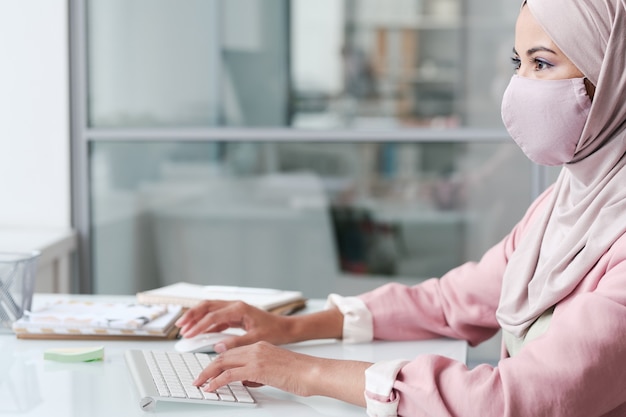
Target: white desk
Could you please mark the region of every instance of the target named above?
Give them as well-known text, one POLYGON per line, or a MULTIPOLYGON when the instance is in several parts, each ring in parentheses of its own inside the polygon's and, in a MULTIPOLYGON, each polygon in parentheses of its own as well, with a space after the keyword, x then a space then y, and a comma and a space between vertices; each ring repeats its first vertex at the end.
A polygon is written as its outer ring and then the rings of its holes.
MULTIPOLYGON (((135 348, 160 349, 171 349, 175 341, 62 341, 26 340, 16 339, 14 334, 0 334, 0 415, 50 417, 85 416, 93 417, 130 416, 151 416, 139 408, 139 397, 124 363, 124 350, 135 348), (105 347, 105 359, 101 362, 66 364, 43 360, 43 350, 58 347, 91 346, 101 345, 105 347)), ((158 402, 155 414, 163 417, 199 416, 216 415, 262 417, 289 416, 307 417, 312 416, 365 416, 364 409, 325 397, 304 398, 295 396, 270 387, 262 387, 252 391, 260 405, 255 408, 243 408, 158 402)), ((421 342, 378 342, 351 345, 332 340, 311 341, 287 346, 296 351, 324 357, 370 361, 397 358, 410 359, 425 353, 437 353, 465 362, 467 350, 466 342, 441 339, 421 342)), ((34 302, 39 303, 44 297, 36 294, 34 302)))

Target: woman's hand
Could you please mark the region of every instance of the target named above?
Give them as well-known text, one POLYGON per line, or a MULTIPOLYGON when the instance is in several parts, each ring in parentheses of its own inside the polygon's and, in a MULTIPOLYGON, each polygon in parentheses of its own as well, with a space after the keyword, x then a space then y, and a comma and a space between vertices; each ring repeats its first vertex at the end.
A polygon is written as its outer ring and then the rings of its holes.
POLYGON ((275 344, 283 344, 318 338, 341 338, 343 329, 343 316, 339 310, 334 308, 305 315, 283 316, 268 312, 240 301, 228 301, 212 300, 203 302, 187 311, 175 324, 181 328, 180 334, 184 337, 192 337, 204 332, 219 332, 229 328, 239 328, 247 331, 244 335, 227 338, 215 346, 216 351, 221 352, 228 349, 253 343, 259 341, 265 341, 275 344))
POLYGON ((234 381, 242 381, 249 386, 269 385, 300 396, 322 395, 364 406, 365 370, 372 364, 365 362, 325 359, 302 354, 280 348, 265 342, 259 342, 251 345, 234 348, 221 353, 200 374, 194 382, 195 386, 201 386, 209 381, 202 389, 212 391, 234 381))
POLYGON ((215 348, 221 350, 248 344, 261 340, 265 340, 277 344, 282 344, 290 342, 290 320, 286 317, 271 313, 240 301, 209 300, 203 302, 184 313, 182 317, 177 320, 176 325, 182 328, 180 332, 183 337, 192 337, 204 332, 219 332, 229 328, 239 328, 246 331, 245 335, 231 337, 221 342, 224 346, 215 348))

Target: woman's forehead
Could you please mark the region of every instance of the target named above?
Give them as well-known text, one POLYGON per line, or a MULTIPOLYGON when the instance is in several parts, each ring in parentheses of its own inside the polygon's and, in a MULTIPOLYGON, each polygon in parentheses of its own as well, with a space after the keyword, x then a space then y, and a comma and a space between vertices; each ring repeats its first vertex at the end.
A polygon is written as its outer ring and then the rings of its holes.
POLYGON ((552 39, 535 18, 530 10, 526 5, 520 11, 516 24, 515 37, 515 42, 516 52, 521 55, 526 54, 527 50, 532 48, 541 47, 547 48, 559 53, 559 54, 563 54, 552 39))

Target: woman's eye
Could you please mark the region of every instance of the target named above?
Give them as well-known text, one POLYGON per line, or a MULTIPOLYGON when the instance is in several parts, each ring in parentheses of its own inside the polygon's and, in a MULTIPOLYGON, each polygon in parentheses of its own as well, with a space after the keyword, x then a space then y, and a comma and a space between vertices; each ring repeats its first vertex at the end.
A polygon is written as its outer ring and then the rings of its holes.
POLYGON ((521 65, 521 61, 520 61, 519 57, 513 56, 515 57, 511 57, 511 62, 513 66, 514 70, 518 70, 519 69, 521 65))
POLYGON ((553 65, 547 62, 540 59, 534 59, 533 61, 535 68, 536 71, 540 71, 548 69, 552 67, 553 65))

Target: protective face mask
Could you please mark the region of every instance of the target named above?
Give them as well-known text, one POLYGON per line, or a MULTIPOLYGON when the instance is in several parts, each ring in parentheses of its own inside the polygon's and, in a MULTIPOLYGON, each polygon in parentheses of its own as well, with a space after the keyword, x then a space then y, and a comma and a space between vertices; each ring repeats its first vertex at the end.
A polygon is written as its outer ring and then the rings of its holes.
POLYGON ((572 161, 591 106, 591 101, 585 89, 584 78, 553 80, 539 80, 513 75, 511 80, 503 96, 501 109, 502 119, 510 135, 530 160, 541 165, 556 166, 572 161))

